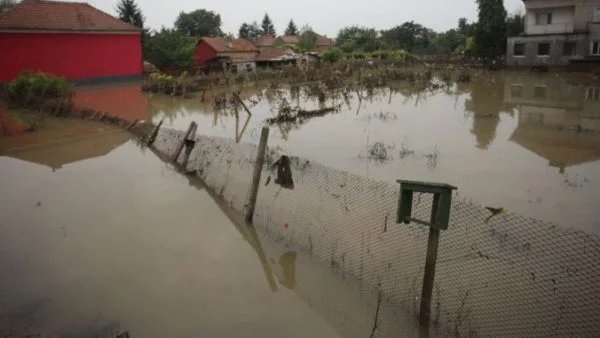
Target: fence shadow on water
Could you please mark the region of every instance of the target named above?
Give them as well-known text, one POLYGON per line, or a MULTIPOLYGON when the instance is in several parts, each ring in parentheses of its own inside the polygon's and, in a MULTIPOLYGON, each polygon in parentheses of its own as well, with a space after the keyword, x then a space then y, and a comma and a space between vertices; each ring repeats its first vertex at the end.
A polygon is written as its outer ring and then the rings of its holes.
MULTIPOLYGON (((490 214, 484 207, 466 202, 455 196, 452 207, 449 229, 441 233, 432 304, 432 331, 435 335, 478 336, 600 336, 600 248, 600 240, 598 236, 507 213, 489 218, 490 214)), ((321 267, 361 286, 339 294, 344 295, 359 292, 353 299, 368 298, 363 314, 358 315, 368 324, 370 336, 395 336, 405 323, 416 323, 427 242, 428 228, 414 224, 395 224, 399 186, 372 180, 324 166, 307 159, 289 156, 282 160, 282 154, 270 149, 263 170, 254 219, 255 228, 288 248, 293 246, 304 262, 319 262, 321 267)), ((257 147, 227 139, 198 136, 186 166, 188 172, 196 175, 230 207, 237 212, 244 212, 250 186, 257 147)), ((164 129, 159 132, 154 145, 156 150, 164 154, 173 154, 184 135, 180 132, 164 129)), ((413 212, 417 218, 428 219, 431 208, 431 197, 416 194, 413 201, 413 212)), ((321 309, 331 316, 335 309, 321 309)))

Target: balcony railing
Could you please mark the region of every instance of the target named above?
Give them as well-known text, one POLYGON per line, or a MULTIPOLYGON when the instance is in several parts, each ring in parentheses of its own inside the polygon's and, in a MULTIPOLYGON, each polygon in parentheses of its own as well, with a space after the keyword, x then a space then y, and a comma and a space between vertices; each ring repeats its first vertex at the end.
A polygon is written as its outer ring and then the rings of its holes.
POLYGON ((574 22, 566 22, 564 23, 553 23, 549 25, 542 25, 528 24, 525 30, 527 35, 531 35, 554 34, 570 34, 575 32, 574 26, 574 22))

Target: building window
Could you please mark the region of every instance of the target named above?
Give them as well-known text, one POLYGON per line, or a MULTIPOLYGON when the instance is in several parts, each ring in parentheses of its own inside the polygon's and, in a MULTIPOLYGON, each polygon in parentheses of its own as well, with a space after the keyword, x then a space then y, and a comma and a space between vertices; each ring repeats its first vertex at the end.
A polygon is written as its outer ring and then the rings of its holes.
POLYGON ((586 90, 586 100, 593 101, 600 101, 600 88, 596 87, 588 87, 586 90))
POLYGON ((548 13, 536 13, 535 15, 535 19, 536 25, 551 25, 552 23, 552 13, 550 12, 548 13))
POLYGON ((593 55, 600 55, 600 41, 594 41, 591 43, 591 47, 590 54, 593 55))
POLYGON ((540 43, 538 44, 538 48, 537 55, 540 56, 549 56, 550 54, 550 43, 540 43))
POLYGON ((568 56, 575 56, 576 54, 576 42, 565 42, 563 46, 563 55, 568 56))
POLYGON ((525 43, 516 43, 514 44, 513 55, 516 56, 524 56, 525 54, 525 43))
POLYGON ((535 86, 534 89, 534 98, 539 99, 545 99, 547 96, 547 87, 545 86, 535 86))
POLYGON ((523 95, 523 85, 519 84, 514 84, 510 86, 511 98, 521 98, 523 95))
POLYGON ((594 9, 594 13, 593 22, 600 22, 600 7, 598 7, 594 9))

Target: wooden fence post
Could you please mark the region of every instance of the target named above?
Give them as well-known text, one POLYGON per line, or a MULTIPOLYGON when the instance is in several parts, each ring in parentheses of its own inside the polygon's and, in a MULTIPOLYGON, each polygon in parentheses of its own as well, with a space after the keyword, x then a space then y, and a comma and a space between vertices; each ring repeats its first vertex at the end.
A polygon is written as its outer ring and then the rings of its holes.
POLYGON ((137 119, 136 119, 130 123, 126 128, 127 131, 129 131, 133 126, 137 124, 139 120, 137 119))
POLYGON ((147 145, 152 145, 154 142, 157 136, 159 129, 163 123, 164 121, 164 119, 163 119, 157 124, 159 125, 156 125, 147 141, 147 145))
POLYGON ((194 123, 194 126, 192 130, 188 136, 184 141, 185 150, 184 153, 184 157, 182 165, 185 169, 187 166, 187 164, 189 160, 190 155, 192 151, 195 146, 195 140, 194 140, 197 129, 197 124, 194 123))
POLYGON ((184 136, 180 142, 177 146, 174 154, 172 155, 171 160, 172 162, 176 162, 181 152, 182 151, 186 141, 190 136, 193 130, 195 133, 195 131, 197 127, 196 123, 192 121, 189 126, 184 136))
POLYGON ((254 168, 252 183, 251 185, 250 198, 248 202, 248 208, 246 216, 246 223, 252 223, 258 191, 262 169, 264 162, 269 132, 269 128, 265 126, 262 128, 260 140, 258 147, 258 150, 254 168))

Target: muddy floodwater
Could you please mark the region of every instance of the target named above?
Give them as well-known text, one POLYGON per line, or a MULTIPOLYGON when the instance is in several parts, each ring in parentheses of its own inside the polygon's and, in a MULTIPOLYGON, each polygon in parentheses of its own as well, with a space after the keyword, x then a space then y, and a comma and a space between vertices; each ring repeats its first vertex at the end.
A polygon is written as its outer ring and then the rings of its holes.
POLYGON ((104 129, 46 144, 28 145, 0 154, 0 272, 0 336, 83 337, 113 337, 120 332, 128 332, 131 337, 325 337, 354 336, 344 330, 343 319, 365 324, 359 327, 366 332, 373 313, 364 311, 366 304, 359 285, 339 280, 334 274, 311 263, 311 258, 287 246, 268 241, 259 234, 242 231, 237 223, 200 183, 182 176, 125 132, 104 127, 104 129), (327 303, 331 311, 316 311, 311 307, 327 303), (332 298, 348 300, 344 305, 337 304, 332 298))
MULTIPOLYGON (((459 195, 480 204, 495 207, 566 226, 594 232, 600 231, 600 99, 600 82, 582 75, 514 73, 480 73, 469 83, 453 84, 434 90, 420 92, 405 83, 369 92, 353 92, 347 100, 339 98, 325 100, 324 106, 341 106, 338 112, 293 123, 273 124, 268 144, 292 154, 316 160, 327 165, 381 181, 391 182, 400 179, 446 182, 457 186, 459 195), (369 151, 377 144, 382 145, 386 153, 384 158, 372 158, 369 151)), ((159 95, 148 95, 145 102, 149 116, 155 121, 165 119, 165 126, 185 130, 191 121, 198 123, 198 133, 238 139, 242 142, 258 143, 260 128, 267 119, 276 116, 283 99, 293 107, 312 109, 319 107, 317 98, 306 96, 303 89, 298 96, 288 87, 275 90, 244 87, 240 94, 249 106, 252 116, 240 110, 238 117, 231 111, 215 110, 210 91, 185 99, 159 95)))

